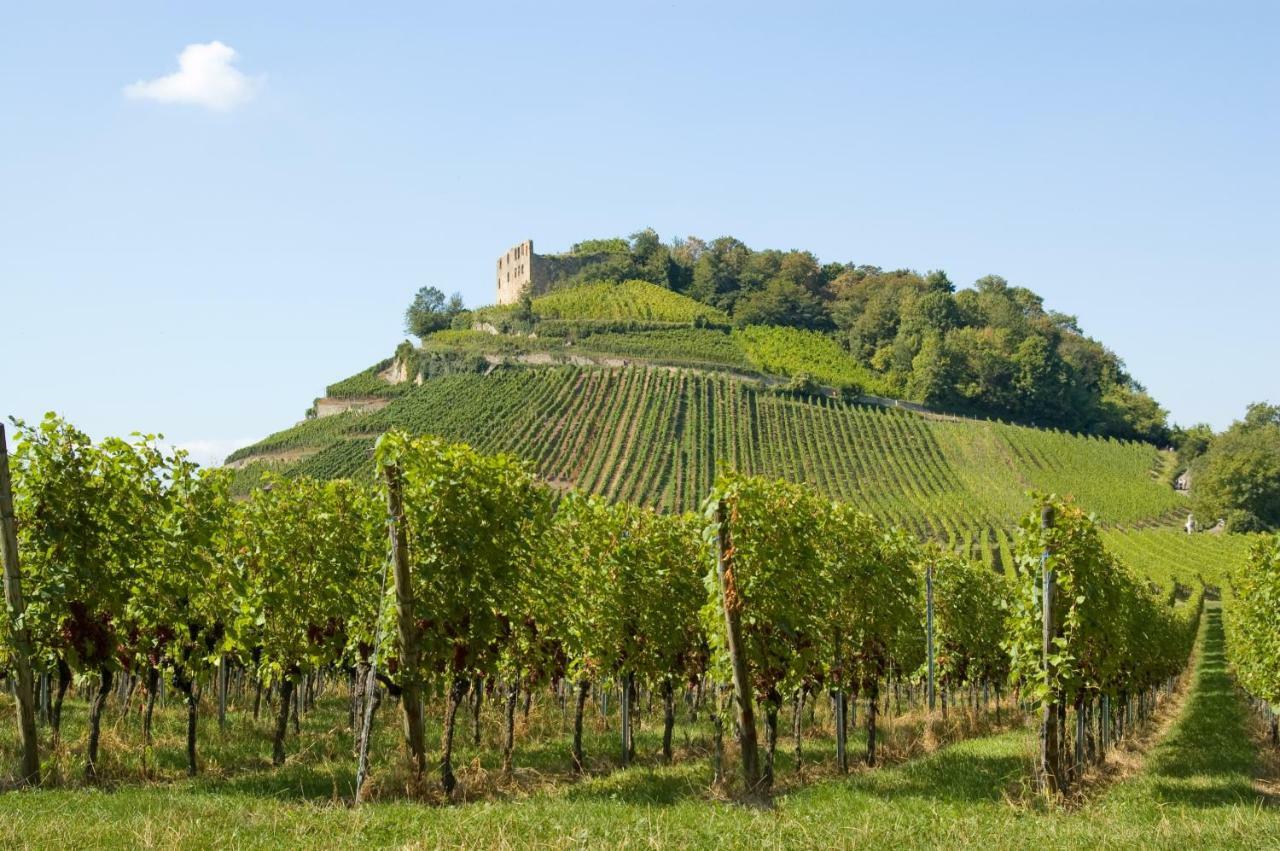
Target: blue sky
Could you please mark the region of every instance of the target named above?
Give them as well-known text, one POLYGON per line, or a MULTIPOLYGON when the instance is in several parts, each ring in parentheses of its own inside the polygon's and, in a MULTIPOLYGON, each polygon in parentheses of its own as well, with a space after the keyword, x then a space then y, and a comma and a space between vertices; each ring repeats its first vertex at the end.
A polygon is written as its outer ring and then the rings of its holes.
POLYGON ((0 413, 29 418, 57 409, 97 436, 145 429, 197 447, 206 458, 294 422, 324 386, 387 356, 402 337, 401 312, 417 287, 430 283, 478 305, 493 300, 493 261, 511 244, 530 236, 541 251, 651 226, 664 235, 735 235, 754 247, 807 248, 823 259, 944 270, 961 285, 992 272, 1035 290, 1120 354, 1178 422, 1226 426, 1252 400, 1280 401, 1280 6, 1218 3, 784 4, 504 4, 140 3, 9 4, 0 17, 0 413), (217 42, 230 48, 174 81, 183 48, 217 42))

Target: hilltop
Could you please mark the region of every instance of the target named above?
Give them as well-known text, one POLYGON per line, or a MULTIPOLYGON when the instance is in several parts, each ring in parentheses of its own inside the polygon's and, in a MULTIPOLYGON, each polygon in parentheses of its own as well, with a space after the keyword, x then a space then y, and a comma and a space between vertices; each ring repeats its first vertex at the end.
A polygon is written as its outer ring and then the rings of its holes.
MULTIPOLYGON (((529 240, 500 257, 496 284, 499 302, 509 306, 519 300, 514 288, 533 298, 604 282, 645 281, 668 293, 682 294, 737 326, 783 326, 828 334, 871 378, 882 394, 950 410, 1087 433, 1168 443, 1167 415, 1135 379, 1112 349, 1085 334, 1077 318, 1049 308, 1039 294, 996 275, 985 275, 966 287, 957 287, 943 270, 888 269, 853 261, 822 262, 809 250, 754 249, 730 235, 707 241, 692 236, 663 242, 652 229, 620 237, 577 242, 565 255, 536 255, 529 240)), ((522 304, 519 323, 563 313, 544 301, 537 310, 522 304)), ((582 298, 568 296, 575 309, 588 306, 582 298)))

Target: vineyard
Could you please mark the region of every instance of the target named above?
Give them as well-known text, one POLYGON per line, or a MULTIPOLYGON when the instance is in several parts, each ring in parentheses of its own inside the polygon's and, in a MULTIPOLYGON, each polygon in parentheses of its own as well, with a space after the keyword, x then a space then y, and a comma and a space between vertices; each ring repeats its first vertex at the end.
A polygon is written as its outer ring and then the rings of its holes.
MULTIPOLYGON (((1260 537, 1177 532, 1186 502, 1168 485, 1173 453, 1146 444, 946 415, 863 395, 882 389, 830 336, 781 327, 732 328, 705 306, 645 283, 563 289, 535 301, 536 333, 517 307, 490 308, 330 387, 306 420, 234 453, 224 469, 202 470, 149 435, 95 442, 55 415, 20 429, 13 458, 14 534, 5 538, 7 586, 21 586, 11 627, 0 638, 0 666, 19 733, 0 737, 1 784, 40 784, 70 807, 99 787, 116 788, 120 804, 183 788, 236 804, 278 844, 336 844, 314 808, 320 800, 362 817, 379 838, 541 845, 528 814, 583 838, 702 840, 740 846, 760 844, 717 801, 791 807, 810 796, 824 820, 881 807, 858 834, 911 845, 932 828, 902 818, 901 789, 951 800, 957 820, 976 816, 994 846, 1048 829, 1089 845, 1103 839, 1073 809, 1097 793, 1123 802, 1130 837, 1146 837, 1175 811, 1182 831, 1205 831, 1212 821, 1180 798, 1208 782, 1247 843, 1278 828, 1253 785, 1256 741, 1277 734, 1276 544, 1260 537), (460 825, 443 804, 484 801, 480 820, 460 825), (1110 775, 1153 749, 1152 770, 1118 783, 1110 775), (1195 761, 1213 735, 1221 764, 1195 761), (423 806, 444 816, 428 826, 415 813, 423 806), (1160 732, 1176 719, 1190 740, 1160 732), (664 804, 658 823, 636 812, 664 804), (1226 723, 1194 727, 1199 712, 1226 723)), ((9 825, 58 845, 131 844, 116 832, 140 813, 118 812, 91 836, 79 825, 54 833, 0 796, 9 825)), ((140 818, 194 844, 226 844, 182 805, 140 818)), ((337 827, 359 845, 364 828, 337 827)))
POLYGON ((506 452, 531 461, 541 477, 588 492, 671 511, 695 509, 723 467, 800 483, 924 536, 963 544, 979 530, 998 530, 1007 536, 978 543, 1009 555, 1007 534, 1024 507, 1027 490, 1073 494, 1107 525, 1149 525, 1166 519, 1179 508, 1181 498, 1154 475, 1163 461, 1153 446, 982 421, 946 419, 821 397, 801 397, 768 391, 730 377, 670 369, 551 367, 501 369, 489 375, 445 375, 405 389, 387 408, 371 413, 349 413, 308 421, 233 454, 230 459, 248 466, 239 472, 246 487, 271 458, 285 451, 308 457, 284 465, 281 472, 329 477, 351 475, 369 459, 375 437, 392 426, 465 442, 485 452, 506 452))
POLYGON ((630 358, 656 364, 750 371, 756 367, 738 341, 737 335, 727 331, 704 329, 681 328, 631 332, 595 333, 582 337, 574 343, 573 350, 601 355, 630 358))
MULTIPOLYGON (((923 756, 922 739, 961 755, 972 741, 1000 748, 1039 725, 1039 754, 1022 767, 1025 796, 1066 794, 1085 785, 1118 749, 1138 748, 1158 718, 1175 711, 1202 624, 1207 585, 1155 587, 1141 576, 1207 576, 1227 549, 1206 543, 1179 552, 1155 530, 1108 532, 1072 502, 1044 496, 1023 505, 1004 573, 934 545, 820 491, 774 478, 722 471, 702 495, 700 515, 671 513, 544 487, 529 462, 391 429, 347 479, 274 478, 241 501, 230 500, 230 471, 200 469, 146 437, 97 443, 52 416, 34 428, 21 427, 13 459, 13 496, 22 589, 21 617, 0 648, 0 667, 31 689, 34 741, 50 756, 31 771, 73 794, 78 784, 175 784, 183 774, 206 786, 296 784, 376 806, 536 792, 530 784, 589 789, 639 764, 746 801, 874 770, 894 779, 923 756), (1113 539, 1154 564, 1127 565, 1110 549, 1113 539)), ((1264 712, 1274 697, 1274 544, 1252 548, 1253 569, 1233 574, 1228 623, 1233 663, 1264 712)), ((1047 458, 1051 447, 1012 437, 1022 457, 1047 458)), ((908 421, 904 413, 876 412, 887 421, 908 421)), ((386 411, 350 418, 364 425, 386 411)))
POLYGON ((734 333, 734 339, 741 347, 750 363, 760 372, 790 376, 806 375, 820 384, 842 388, 854 388, 857 392, 884 393, 879 380, 853 360, 843 348, 831 338, 815 332, 776 326, 749 326, 734 333))
POLYGON ((1252 699, 1255 707, 1266 721, 1271 744, 1280 748, 1280 537, 1256 540, 1247 560, 1236 561, 1229 577, 1230 604, 1225 621, 1228 654, 1240 684, 1252 699))
POLYGON ((579 286, 556 291, 533 299, 532 308, 537 315, 553 319, 667 322, 672 323, 690 323, 698 319, 727 324, 728 318, 723 312, 665 288, 643 281, 633 280, 615 284, 607 282, 579 286))

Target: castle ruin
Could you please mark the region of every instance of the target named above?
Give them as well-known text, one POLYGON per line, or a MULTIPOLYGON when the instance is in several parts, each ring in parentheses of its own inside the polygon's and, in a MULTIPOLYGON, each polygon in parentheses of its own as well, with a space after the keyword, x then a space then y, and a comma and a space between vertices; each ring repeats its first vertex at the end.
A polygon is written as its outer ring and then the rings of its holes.
POLYGON ((518 244, 499 257, 497 264, 497 304, 502 305, 516 303, 527 289, 531 296, 537 294, 533 273, 535 256, 533 252, 533 244, 531 239, 518 244))
POLYGON ((532 240, 528 239, 507 250, 497 261, 497 305, 515 304, 526 291, 532 297, 546 293, 555 282, 569 278, 585 267, 609 257, 604 253, 539 255, 534 253, 532 240))

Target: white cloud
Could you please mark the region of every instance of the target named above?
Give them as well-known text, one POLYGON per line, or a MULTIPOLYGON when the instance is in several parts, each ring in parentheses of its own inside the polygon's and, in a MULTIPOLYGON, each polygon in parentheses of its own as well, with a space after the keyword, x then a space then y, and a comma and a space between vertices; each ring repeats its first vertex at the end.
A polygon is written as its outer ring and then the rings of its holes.
POLYGON ((232 65, 238 56, 234 49, 217 40, 206 44, 192 44, 185 47, 179 56, 179 68, 177 72, 149 80, 139 81, 124 87, 124 94, 130 98, 151 100, 163 103, 179 103, 194 104, 220 111, 229 110, 251 99, 261 86, 261 78, 249 77, 232 65))

